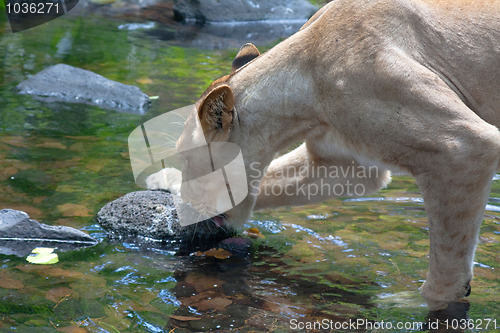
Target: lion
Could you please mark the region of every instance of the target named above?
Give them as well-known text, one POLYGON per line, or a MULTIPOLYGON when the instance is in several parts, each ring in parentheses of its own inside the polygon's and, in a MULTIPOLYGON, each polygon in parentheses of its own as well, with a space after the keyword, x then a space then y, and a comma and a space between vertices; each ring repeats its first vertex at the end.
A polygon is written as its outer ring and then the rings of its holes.
MULTIPOLYGON (((498 168, 500 153, 500 42, 500 1, 496 0, 334 0, 319 10, 298 32, 261 55, 253 44, 245 44, 234 59, 230 74, 213 82, 196 103, 195 109, 186 121, 184 131, 177 143, 177 150, 203 139, 207 142, 230 142, 239 146, 243 155, 249 192, 242 202, 213 219, 218 224, 237 224, 247 220, 253 210, 288 205, 301 205, 322 201, 335 196, 356 195, 348 192, 310 194, 293 190, 305 185, 362 186, 365 195, 378 191, 389 183, 394 170, 407 172, 414 177, 423 197, 429 224, 430 244, 429 271, 420 291, 432 310, 442 309, 470 293, 474 253, 493 176, 498 168), (378 171, 362 178, 348 172, 339 178, 313 172, 316 167, 359 167, 376 166, 378 171), (277 158, 276 153, 299 141, 304 142, 297 148, 277 158), (276 187, 289 190, 277 193, 270 190, 276 187)), ((148 187, 184 192, 182 187, 174 187, 169 180, 182 178, 195 164, 186 157, 183 171, 164 170, 148 178, 148 187)))

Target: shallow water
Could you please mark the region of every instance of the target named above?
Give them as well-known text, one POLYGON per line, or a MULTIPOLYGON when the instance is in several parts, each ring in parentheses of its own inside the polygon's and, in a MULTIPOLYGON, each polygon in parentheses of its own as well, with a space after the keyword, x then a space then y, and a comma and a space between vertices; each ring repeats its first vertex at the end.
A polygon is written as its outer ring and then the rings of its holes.
MULTIPOLYGON (((192 256, 175 256, 174 248, 143 248, 132 242, 110 242, 92 218, 105 203, 137 188, 134 182, 128 158, 127 137, 132 130, 143 122, 166 111, 192 103, 212 80, 228 72, 237 49, 213 51, 187 47, 179 40, 166 40, 150 30, 117 29, 130 21, 88 15, 84 17, 67 16, 32 30, 11 34, 4 20, 0 24, 0 207, 27 211, 32 218, 53 225, 66 225, 85 230, 101 241, 97 246, 77 251, 59 253, 60 263, 46 266, 28 264, 24 258, 0 255, 0 332, 43 332, 187 332, 192 331, 285 332, 293 330, 295 321, 310 322, 326 320, 335 323, 366 319, 373 323, 387 322, 414 325, 425 321, 428 312, 417 290, 425 278, 428 256, 428 230, 422 202, 412 178, 398 175, 388 188, 371 197, 330 201, 323 204, 258 212, 245 227, 257 227, 266 237, 254 241, 252 256, 244 259, 235 256, 225 260, 192 256), (91 70, 111 79, 138 86, 150 96, 159 96, 145 116, 110 111, 87 105, 49 104, 16 94, 15 86, 24 79, 48 66, 60 62, 91 70)), ((469 314, 470 319, 495 319, 500 327, 500 258, 500 182, 495 180, 477 254, 469 314)), ((418 326, 408 326, 393 332, 417 331, 418 326)), ((356 331, 388 331, 364 326, 356 331)), ((482 328, 467 331, 486 332, 484 322, 482 328)))

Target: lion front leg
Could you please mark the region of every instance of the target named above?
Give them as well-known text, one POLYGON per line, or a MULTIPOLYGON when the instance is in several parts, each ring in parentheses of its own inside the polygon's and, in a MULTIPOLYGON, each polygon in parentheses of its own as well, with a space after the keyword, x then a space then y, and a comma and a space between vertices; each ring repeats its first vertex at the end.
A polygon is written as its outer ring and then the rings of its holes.
POLYGON ((362 164, 350 157, 338 156, 319 157, 312 148, 304 144, 292 151, 272 161, 260 183, 255 209, 259 209, 290 205, 301 205, 320 202, 335 197, 344 197, 368 195, 386 186, 390 181, 390 171, 374 166, 362 164))
POLYGON ((497 130, 490 126, 484 128, 476 138, 477 142, 470 146, 465 145, 455 151, 448 169, 438 168, 434 170, 416 176, 417 183, 422 192, 429 221, 430 247, 429 272, 426 280, 421 289, 421 293, 426 299, 431 309, 443 309, 449 304, 471 293, 470 284, 472 277, 474 255, 486 203, 488 199, 492 177, 496 168, 500 143, 500 136, 497 130))

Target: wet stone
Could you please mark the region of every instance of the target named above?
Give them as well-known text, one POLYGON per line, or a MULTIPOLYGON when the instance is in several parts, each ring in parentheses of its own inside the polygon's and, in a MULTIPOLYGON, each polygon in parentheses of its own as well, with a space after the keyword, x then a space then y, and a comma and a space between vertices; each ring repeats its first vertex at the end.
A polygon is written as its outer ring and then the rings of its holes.
POLYGON ((195 249, 205 249, 212 248, 222 240, 232 236, 234 232, 227 227, 217 228, 215 223, 209 220, 186 226, 180 225, 175 205, 180 201, 180 198, 166 191, 157 190, 133 191, 105 205, 98 213, 96 217, 97 221, 108 233, 111 238, 122 238, 139 243, 149 241, 174 242, 189 245, 182 250, 188 253, 195 249))
POLYGON ((308 19, 316 12, 317 8, 305 0, 224 0, 206 0, 202 1, 196 0, 176 0, 173 7, 174 19, 181 21, 195 21, 200 23, 211 22, 232 22, 276 20, 287 20, 308 19))
POLYGON ((141 236, 151 238, 157 240, 177 238, 181 237, 181 228, 175 208, 175 197, 168 192, 162 191, 135 191, 127 194, 105 205, 97 214, 97 221, 104 229, 116 235, 129 236, 141 236))
POLYGON ((49 102, 58 102, 81 103, 95 105, 102 108, 141 114, 143 114, 148 110, 150 103, 149 97, 145 94, 137 87, 113 81, 90 71, 74 67, 64 64, 57 64, 47 68, 18 84, 19 93, 33 95, 42 100, 49 102))
POLYGON ((0 254, 10 255, 25 256, 29 254, 36 247, 52 247, 64 251, 90 246, 97 244, 96 240, 87 234, 79 230, 65 226, 50 226, 29 218, 28 214, 21 211, 10 209, 2 209, 0 212, 0 254))

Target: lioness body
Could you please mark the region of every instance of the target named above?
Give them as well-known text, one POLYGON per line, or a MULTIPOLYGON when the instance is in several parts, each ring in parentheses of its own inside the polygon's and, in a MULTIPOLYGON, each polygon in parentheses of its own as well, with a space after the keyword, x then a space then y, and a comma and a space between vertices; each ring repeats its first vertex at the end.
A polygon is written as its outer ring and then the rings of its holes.
POLYGON ((241 147, 250 181, 259 179, 259 189, 249 185, 250 195, 239 205, 227 213, 228 222, 246 220, 253 209, 326 200, 331 194, 319 193, 315 196, 274 192, 265 190, 276 186, 294 190, 303 184, 326 183, 333 185, 362 184, 368 193, 378 190, 390 181, 389 169, 405 170, 415 177, 425 202, 430 226, 430 265, 428 277, 421 291, 432 308, 441 308, 465 295, 471 278, 474 251, 492 177, 497 167, 500 154, 500 134, 496 126, 500 126, 500 1, 334 0, 312 17, 299 32, 225 77, 213 83, 197 103, 197 112, 187 120, 186 129, 178 143, 178 149, 198 139, 204 134, 206 138, 234 142, 241 147), (307 171, 319 166, 367 166, 378 165, 379 173, 360 179, 347 175, 343 178, 326 179, 307 171), (306 141, 301 147, 273 161, 275 153, 299 139, 306 141), (283 174, 282 169, 300 171, 283 174))

